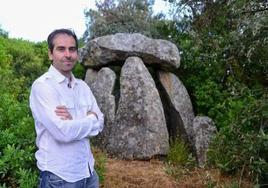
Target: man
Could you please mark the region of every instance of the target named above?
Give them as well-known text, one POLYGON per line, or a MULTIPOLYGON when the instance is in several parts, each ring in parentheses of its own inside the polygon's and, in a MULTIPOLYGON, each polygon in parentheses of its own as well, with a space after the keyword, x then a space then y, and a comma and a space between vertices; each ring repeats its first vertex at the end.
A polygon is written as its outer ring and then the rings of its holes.
POLYGON ((36 142, 38 149, 35 155, 37 160, 37 165, 40 170, 40 177, 39 188, 45 188, 63 187, 66 188, 95 188, 99 187, 99 180, 94 168, 94 159, 90 148, 89 137, 97 135, 102 130, 104 119, 102 114, 90 89, 84 81, 75 78, 72 71, 78 59, 78 42, 75 33, 67 29, 61 29, 53 31, 48 37, 49 57, 52 63, 49 70, 36 80, 32 85, 30 97, 30 105, 35 123, 35 127, 37 135, 36 142))

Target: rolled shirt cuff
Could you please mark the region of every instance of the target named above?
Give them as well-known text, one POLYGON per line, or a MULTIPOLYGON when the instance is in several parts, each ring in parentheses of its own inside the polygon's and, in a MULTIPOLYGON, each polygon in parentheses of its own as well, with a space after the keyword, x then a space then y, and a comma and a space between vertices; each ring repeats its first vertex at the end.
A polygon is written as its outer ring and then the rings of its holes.
POLYGON ((92 128, 90 132, 90 135, 88 136, 95 136, 99 133, 100 129, 99 123, 97 118, 96 115, 92 114, 88 114, 90 115, 87 115, 87 118, 91 120, 92 128))

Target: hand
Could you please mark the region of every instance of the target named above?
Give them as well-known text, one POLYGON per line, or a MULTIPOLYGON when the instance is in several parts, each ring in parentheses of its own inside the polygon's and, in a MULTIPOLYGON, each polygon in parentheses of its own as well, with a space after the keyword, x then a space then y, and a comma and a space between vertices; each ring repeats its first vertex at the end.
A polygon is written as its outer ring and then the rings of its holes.
POLYGON ((58 116, 63 120, 71 120, 73 119, 71 115, 68 111, 68 109, 64 106, 57 106, 55 112, 57 116, 58 116))
POLYGON ((86 113, 88 114, 86 115, 88 115, 92 114, 96 116, 97 120, 98 118, 98 117, 96 113, 91 111, 90 111, 86 113))

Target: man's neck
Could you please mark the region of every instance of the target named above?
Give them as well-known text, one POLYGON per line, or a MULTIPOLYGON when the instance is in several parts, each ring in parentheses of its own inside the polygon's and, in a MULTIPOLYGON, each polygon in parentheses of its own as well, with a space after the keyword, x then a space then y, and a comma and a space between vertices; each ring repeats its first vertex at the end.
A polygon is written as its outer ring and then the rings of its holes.
POLYGON ((72 79, 71 72, 68 72, 58 71, 69 80, 71 81, 72 79))
POLYGON ((53 67, 64 76, 69 80, 71 81, 72 79, 72 75, 71 71, 66 72, 68 71, 65 72, 58 69, 52 64, 53 67))

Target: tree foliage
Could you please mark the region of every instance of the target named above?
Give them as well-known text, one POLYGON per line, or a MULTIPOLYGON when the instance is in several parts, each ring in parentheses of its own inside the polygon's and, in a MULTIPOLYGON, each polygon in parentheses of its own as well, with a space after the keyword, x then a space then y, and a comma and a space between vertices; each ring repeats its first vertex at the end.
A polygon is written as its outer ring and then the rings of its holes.
POLYGON ((131 33, 141 33, 147 36, 156 36, 157 34, 154 28, 155 21, 159 19, 159 17, 154 17, 153 14, 152 7, 154 3, 154 0, 104 0, 102 1, 97 1, 96 6, 98 10, 88 9, 90 10, 85 11, 86 22, 87 28, 84 34, 84 39, 90 39, 101 36, 111 34, 122 32, 131 33))
POLYGON ((199 44, 198 48, 205 48, 207 54, 215 52, 215 50, 220 50, 217 54, 222 56, 221 59, 225 61, 226 69, 231 70, 236 77, 248 84, 256 85, 256 80, 260 83, 265 86, 267 85, 267 73, 268 67, 267 62, 267 38, 268 40, 267 30, 268 10, 266 1, 241 0, 237 1, 232 0, 200 1, 196 0, 184 1, 173 1, 175 6, 174 11, 175 24, 181 23, 181 20, 188 20, 187 24, 191 26, 191 38, 195 40, 195 43, 199 44))
POLYGON ((267 20, 268 16, 267 3, 264 1, 242 0, 234 1, 230 0, 202 1, 194 0, 186 1, 182 0, 178 1, 170 0, 173 4, 173 16, 174 20, 166 22, 167 27, 161 27, 162 34, 177 44, 182 52, 182 65, 178 74, 184 82, 191 95, 195 109, 197 114, 207 115, 213 118, 219 131, 211 147, 209 154, 211 163, 226 172, 236 172, 240 171, 242 176, 250 175, 255 178, 256 182, 266 176, 268 163, 267 158, 268 145, 267 144, 268 125, 267 108, 267 76, 268 66, 267 55, 268 51, 267 44, 267 20))
POLYGON ((35 47, 33 43, 15 39, 11 39, 4 37, 0 37, 0 94, 1 92, 0 99, 0 187, 35 187, 37 180, 37 171, 34 158, 35 144, 35 134, 33 121, 30 114, 30 110, 28 106, 29 84, 32 80, 38 76, 43 67, 40 63, 39 54, 34 52, 35 47))
POLYGON ((256 84, 256 80, 266 87, 268 86, 268 58, 267 54, 268 40, 268 8, 267 1, 250 1, 248 0, 243 3, 242 2, 238 3, 233 3, 234 8, 237 10, 235 15, 237 18, 237 23, 236 30, 231 33, 233 47, 232 45, 229 49, 229 62, 237 61, 242 70, 244 76, 244 80, 253 84, 256 84))
POLYGON ((1 28, 1 24, 0 27, 0 36, 7 38, 8 36, 8 32, 1 28))

